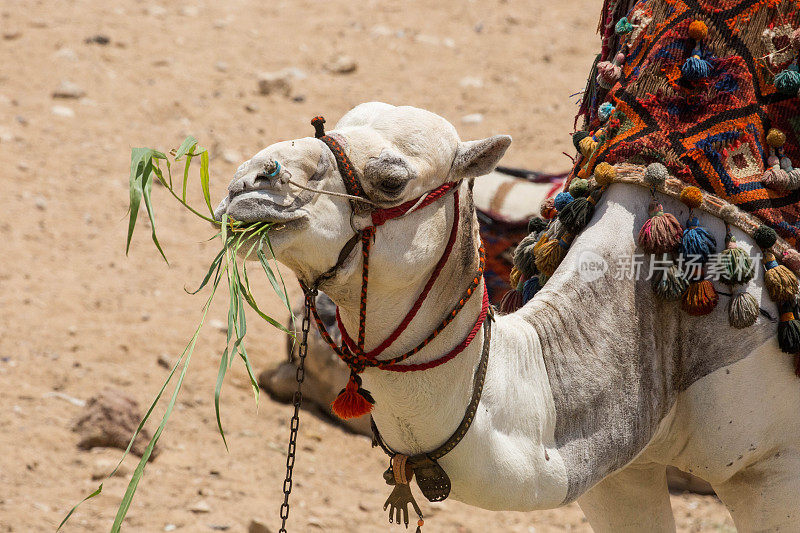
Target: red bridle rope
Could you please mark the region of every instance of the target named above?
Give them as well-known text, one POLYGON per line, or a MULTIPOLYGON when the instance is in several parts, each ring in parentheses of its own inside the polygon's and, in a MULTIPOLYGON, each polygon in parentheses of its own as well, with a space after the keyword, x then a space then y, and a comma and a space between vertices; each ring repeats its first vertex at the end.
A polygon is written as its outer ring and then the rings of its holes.
POLYGON ((341 322, 337 307, 336 313, 337 323, 342 336, 342 344, 338 347, 328 333, 318 314, 316 307, 312 305, 312 314, 323 339, 351 370, 351 375, 347 385, 332 404, 333 412, 343 418, 352 418, 370 412, 373 402, 369 393, 362 388, 358 374, 368 367, 397 372, 405 372, 430 369, 450 361, 469 346, 485 320, 489 309, 488 292, 484 291, 481 311, 473 327, 463 341, 440 357, 424 363, 401 365, 400 363, 419 352, 438 336, 455 318, 481 283, 485 266, 485 252, 482 245, 479 249, 480 257, 478 269, 464 295, 426 339, 410 350, 402 354, 388 359, 378 360, 378 356, 391 346, 407 328, 417 314, 450 257, 456 239, 460 219, 458 191, 454 182, 444 184, 430 192, 422 200, 416 199, 392 208, 375 210, 372 214, 372 225, 362 230, 362 281, 360 298, 358 334, 354 342, 341 322), (369 271, 369 255, 377 227, 388 221, 405 215, 414 210, 428 206, 454 189, 454 215, 450 233, 445 249, 418 297, 399 325, 380 345, 368 352, 364 350, 367 307, 366 306, 369 271))

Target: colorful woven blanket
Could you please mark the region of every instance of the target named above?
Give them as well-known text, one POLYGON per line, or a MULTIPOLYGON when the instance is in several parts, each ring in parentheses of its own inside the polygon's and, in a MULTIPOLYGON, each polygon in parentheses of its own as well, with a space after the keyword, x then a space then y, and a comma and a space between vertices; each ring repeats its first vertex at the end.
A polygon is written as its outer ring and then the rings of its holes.
POLYGON ((664 164, 672 176, 720 197, 763 221, 795 248, 800 240, 800 170, 794 171, 793 163, 800 165, 800 77, 797 62, 800 45, 800 2, 789 0, 645 0, 633 3, 628 0, 606 0, 600 26, 604 46, 588 83, 582 110, 590 137, 580 147, 588 157, 578 161, 574 175, 585 169, 586 178, 599 162, 645 165, 655 162, 664 164), (767 133, 771 129, 778 131, 771 147, 767 140, 767 133))

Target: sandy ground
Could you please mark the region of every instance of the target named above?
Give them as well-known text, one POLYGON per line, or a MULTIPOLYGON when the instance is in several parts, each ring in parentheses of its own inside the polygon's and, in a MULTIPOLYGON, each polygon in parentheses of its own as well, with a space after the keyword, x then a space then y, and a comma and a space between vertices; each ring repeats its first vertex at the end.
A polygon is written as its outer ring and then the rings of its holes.
MULTIPOLYGON (((255 0, 115 3, 96 0, 31 1, 5 0, 0 7, 0 199, 0 532, 52 531, 70 506, 97 486, 91 475, 105 471, 118 450, 79 451, 71 425, 83 409, 77 405, 108 386, 122 391, 147 406, 167 374, 157 358, 176 359, 200 317, 201 297, 187 296, 182 287, 199 282, 217 246, 203 243, 211 229, 179 209, 160 188, 154 191, 162 242, 171 261, 169 268, 157 256, 144 226, 139 229, 129 258, 124 253, 129 155, 131 146, 175 147, 190 133, 212 149, 212 196, 218 199, 239 162, 274 141, 310 135, 309 118, 323 112, 332 122, 361 101, 376 100, 420 106, 441 114, 455 123, 464 139, 509 132, 515 140, 504 163, 550 170, 564 169, 575 105, 569 95, 581 90, 598 41, 594 33, 600 1, 365 1, 255 0), (258 95, 258 74, 290 67, 300 70, 289 95, 258 95), (356 72, 336 75, 323 67, 340 53, 356 59, 356 72), (64 80, 75 82, 86 95, 65 99, 52 97, 64 80), (111 39, 107 44, 84 41, 98 33, 111 39)), ((149 466, 126 522, 126 531, 245 531, 252 518, 262 519, 276 532, 289 408, 262 396, 258 411, 238 361, 223 391, 222 410, 231 450, 226 453, 214 423, 213 388, 224 335, 210 326, 202 335, 174 415, 162 438, 160 457, 149 466), (191 512, 202 499, 208 512, 191 512)), ((293 531, 388 531, 381 507, 387 493, 381 475, 386 459, 367 442, 307 413, 302 420, 290 525, 293 531)), ((488 512, 449 501, 438 505, 424 504, 428 531, 589 531, 577 505, 538 513, 488 512)), ((715 498, 676 494, 673 500, 680 531, 732 531, 730 516, 715 498)), ((102 531, 109 527, 128 479, 116 476, 107 482, 103 494, 80 508, 66 531, 102 531)), ((252 320, 248 347, 258 370, 284 357, 285 340, 277 331, 252 320)), ((267 307, 283 318, 277 299, 264 288, 258 292, 267 307)), ((221 300, 208 318, 224 320, 225 306, 221 300)))

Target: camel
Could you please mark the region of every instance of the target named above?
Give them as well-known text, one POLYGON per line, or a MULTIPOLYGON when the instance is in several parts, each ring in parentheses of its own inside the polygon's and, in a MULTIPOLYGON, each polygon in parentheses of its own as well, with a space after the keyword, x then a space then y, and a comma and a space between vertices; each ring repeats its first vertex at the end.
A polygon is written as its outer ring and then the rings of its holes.
MULTIPOLYGON (((648 190, 631 185, 612 184, 601 198, 588 226, 576 237, 562 262, 543 289, 519 311, 490 320, 491 340, 482 395, 468 432, 439 463, 451 480, 451 498, 490 510, 534 511, 577 501, 595 531, 675 531, 664 471, 669 464, 709 480, 741 531, 800 531, 800 423, 800 391, 791 358, 779 351, 773 323, 778 315, 759 278, 745 286, 764 310, 755 325, 743 331, 729 327, 723 304, 706 317, 682 315, 676 304, 657 300, 644 277, 614 276, 612 267, 589 279, 580 267, 587 257, 610 265, 636 252, 636 234, 647 217, 648 190)), ((468 287, 479 264, 479 239, 471 188, 473 179, 490 171, 510 145, 510 137, 501 135, 470 142, 461 141, 454 127, 442 117, 420 109, 367 102, 345 114, 330 134, 338 140, 355 168, 366 196, 379 208, 411 201, 449 182, 456 186, 441 198, 377 228, 371 250, 364 340, 367 351, 378 345, 406 314, 443 252, 455 215, 453 195, 458 195, 459 221, 454 249, 414 320, 382 358, 401 353, 425 339, 468 287)), ((331 149, 319 139, 310 137, 269 145, 240 167, 216 213, 247 222, 270 221, 278 224, 270 235, 276 257, 308 285, 338 262, 339 268, 319 286, 338 305, 343 327, 353 336, 358 328, 363 255, 357 245, 339 262, 340 251, 356 231, 370 225, 370 207, 350 201, 331 149)), ((430 451, 450 439, 470 401, 475 376, 487 337, 478 334, 469 346, 445 364, 414 372, 392 372, 368 367, 360 374, 375 403, 371 414, 383 440, 394 451, 409 456, 430 451)), ((481 312, 483 290, 480 284, 453 321, 431 342, 400 365, 433 362, 463 340, 481 312)), ((721 221, 703 212, 700 222, 721 242, 725 231, 721 221)), ((751 237, 734 228, 739 245, 748 252, 757 250, 751 237)), ((672 213, 686 215, 687 208, 668 197, 659 198, 672 213)))

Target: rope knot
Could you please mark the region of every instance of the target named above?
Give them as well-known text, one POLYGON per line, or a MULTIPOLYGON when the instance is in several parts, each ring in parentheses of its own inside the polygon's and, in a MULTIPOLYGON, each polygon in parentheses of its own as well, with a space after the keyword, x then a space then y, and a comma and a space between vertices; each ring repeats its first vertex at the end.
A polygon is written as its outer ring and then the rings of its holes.
POLYGON ((324 117, 320 116, 316 116, 311 120, 311 124, 315 127, 315 138, 320 138, 326 135, 324 127, 325 121, 324 117))

